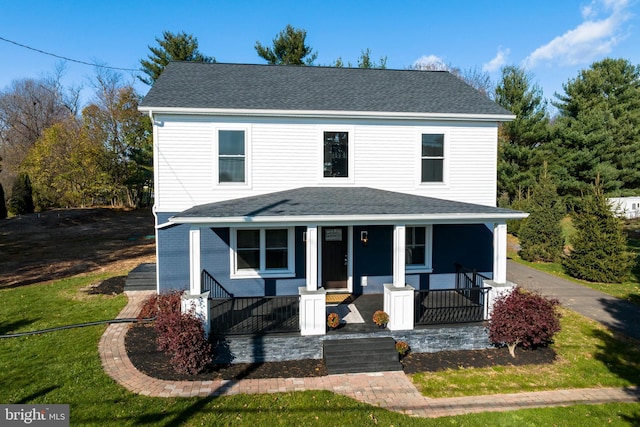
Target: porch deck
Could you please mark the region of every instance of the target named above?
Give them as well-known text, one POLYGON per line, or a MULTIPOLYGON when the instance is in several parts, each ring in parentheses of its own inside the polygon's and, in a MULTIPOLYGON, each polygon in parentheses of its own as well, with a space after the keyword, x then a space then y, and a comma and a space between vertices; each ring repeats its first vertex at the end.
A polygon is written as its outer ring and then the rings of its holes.
MULTIPOLYGON (((217 336, 226 335, 259 335, 277 333, 299 333, 299 301, 297 296, 285 296, 283 297, 253 297, 212 299, 211 310, 212 334, 217 336)), ((414 319, 416 327, 423 325, 456 324, 482 321, 485 312, 483 288, 462 290, 415 291, 414 319)), ((372 320, 374 312, 384 308, 384 294, 350 295, 340 303, 326 303, 327 313, 334 312, 339 314, 341 321, 340 327, 328 331, 327 335, 380 332, 380 328, 372 320)))

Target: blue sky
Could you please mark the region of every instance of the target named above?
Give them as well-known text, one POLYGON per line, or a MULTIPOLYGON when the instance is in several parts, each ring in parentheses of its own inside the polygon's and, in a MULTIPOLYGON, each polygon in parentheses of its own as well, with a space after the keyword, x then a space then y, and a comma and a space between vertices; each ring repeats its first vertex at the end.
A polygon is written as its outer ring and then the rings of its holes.
MULTIPOLYGON (((44 51, 86 62, 139 70, 139 61, 149 53, 148 45, 156 45, 155 39, 165 30, 175 32, 184 31, 197 37, 201 52, 214 57, 220 62, 247 63, 265 63, 253 49, 257 40, 266 45, 288 24, 307 30, 307 42, 318 54, 317 65, 329 65, 339 57, 354 64, 363 50, 369 48, 374 59, 387 56, 387 68, 403 69, 419 61, 440 61, 462 69, 479 68, 489 72, 494 81, 498 81, 502 65, 524 65, 531 72, 547 98, 552 99, 554 92, 562 92, 562 84, 578 75, 579 70, 604 57, 625 58, 635 64, 640 64, 640 5, 638 0, 552 0, 520 1, 516 0, 382 1, 287 0, 139 1, 64 1, 0 0, 0 37, 44 51)), ((14 79, 43 77, 54 72, 61 60, 0 40, 0 90, 5 90, 14 79)), ((95 75, 94 67, 66 61, 63 83, 83 87, 85 99, 90 93, 90 78, 95 75)), ((137 82, 137 89, 144 94, 149 87, 137 82)), ((132 73, 123 72, 128 79, 132 73)))

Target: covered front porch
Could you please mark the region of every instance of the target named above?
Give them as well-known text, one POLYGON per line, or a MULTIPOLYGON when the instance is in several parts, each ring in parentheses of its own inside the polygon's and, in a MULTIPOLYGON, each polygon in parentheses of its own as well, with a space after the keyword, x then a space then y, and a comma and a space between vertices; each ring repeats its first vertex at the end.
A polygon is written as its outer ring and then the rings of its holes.
MULTIPOLYGON (((411 330, 423 324, 481 321, 487 317, 492 296, 489 288, 506 286, 506 220, 524 217, 523 212, 367 188, 304 188, 199 206, 171 217, 165 226, 184 225, 189 226, 189 298, 201 301, 194 305, 204 307, 200 314, 205 318, 211 334, 232 333, 233 328, 241 331, 257 319, 271 319, 276 326, 265 328, 292 330, 292 319, 297 315, 297 332, 302 335, 327 335, 328 294, 350 294, 355 301, 370 294, 377 294, 378 308, 389 314, 388 331, 411 330), (480 263, 481 281, 461 285, 455 262, 480 263), (251 313, 248 318, 234 322, 234 327, 221 327, 221 321, 239 313, 251 313), (222 289, 233 298, 208 298, 222 289)), ((364 329, 371 317, 361 315, 364 329)), ((348 322, 344 327, 356 328, 355 322, 348 322)))

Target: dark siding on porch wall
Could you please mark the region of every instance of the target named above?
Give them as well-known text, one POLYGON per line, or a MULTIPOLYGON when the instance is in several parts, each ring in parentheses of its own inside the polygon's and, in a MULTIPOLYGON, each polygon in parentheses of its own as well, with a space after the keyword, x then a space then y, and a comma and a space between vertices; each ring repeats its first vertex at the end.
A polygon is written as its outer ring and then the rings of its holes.
POLYGON ((305 227, 295 227, 294 248, 295 246, 295 268, 296 278, 306 278, 306 244, 303 240, 303 235, 307 228, 305 227))
POLYGON ((354 263, 353 268, 354 280, 353 293, 362 295, 361 276, 388 276, 393 275, 393 260, 392 256, 393 244, 393 226, 356 226, 352 228, 354 233, 353 240, 353 251, 354 263), (369 239, 367 246, 362 246, 361 239, 361 231, 367 231, 369 239))
MULTIPOLYGON (((159 291, 164 292, 176 289, 189 289, 189 225, 181 225, 164 229, 158 230, 157 248, 159 263, 159 291)), ((158 213, 158 224, 166 223, 173 213, 158 213)))
POLYGON ((477 270, 479 272, 493 272, 493 233, 483 224, 470 224, 466 225, 433 225, 433 274, 455 273, 455 263, 459 263, 465 267, 477 270))
POLYGON ((235 279, 230 278, 230 228, 213 228, 211 229, 202 229, 201 234, 201 267, 209 272, 227 291, 232 293, 236 296, 265 296, 265 284, 263 279, 259 278, 235 279))

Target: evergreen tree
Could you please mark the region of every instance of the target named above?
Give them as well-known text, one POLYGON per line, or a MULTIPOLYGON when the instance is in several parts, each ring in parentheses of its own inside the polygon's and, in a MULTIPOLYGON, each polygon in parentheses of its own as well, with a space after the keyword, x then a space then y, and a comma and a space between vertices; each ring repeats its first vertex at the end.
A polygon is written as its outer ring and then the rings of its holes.
POLYGON ((627 276, 632 266, 633 256, 627 250, 627 241, 623 231, 623 221, 613 213, 604 194, 603 187, 598 178, 593 186, 593 194, 587 197, 583 197, 581 205, 574 211, 573 221, 576 232, 572 239, 573 248, 570 254, 565 260, 564 265, 566 270, 571 276, 588 281, 612 283, 622 282, 627 276))
POLYGON ((495 90, 495 101, 499 104, 513 113, 516 117, 513 121, 502 123, 499 128, 498 169, 498 194, 507 193, 512 201, 520 188, 528 188, 534 185, 543 156, 539 155, 545 144, 549 139, 549 120, 546 108, 546 102, 543 98, 541 89, 536 85, 532 84, 532 77, 526 73, 524 69, 516 66, 507 66, 502 69, 502 78, 495 90))
POLYGON ((387 58, 386 56, 380 58, 379 63, 371 59, 371 52, 369 48, 365 49, 367 50, 362 51, 361 55, 358 59, 357 64, 358 62, 358 68, 365 68, 370 69, 368 68, 384 69, 386 68, 387 58))
POLYGON ((6 219, 8 214, 6 205, 5 198, 4 190, 1 183, 0 184, 0 219, 6 219))
POLYGON ((29 214, 34 212, 34 206, 31 182, 28 175, 25 173, 19 173, 12 188, 12 196, 9 201, 9 205, 8 207, 10 212, 15 215, 29 214))
POLYGON ((530 216, 523 223, 519 231, 519 236, 521 247, 520 255, 523 259, 533 262, 539 261, 548 262, 554 262, 559 260, 563 252, 564 244, 560 222, 565 213, 565 209, 557 193, 556 187, 548 173, 545 164, 538 182, 534 185, 531 198, 528 205, 530 216))
POLYGON ((589 69, 581 71, 578 77, 566 83, 563 87, 565 94, 557 95, 558 101, 554 105, 558 108, 559 114, 555 124, 553 137, 554 157, 558 158, 558 169, 556 175, 560 194, 577 197, 589 191, 590 183, 600 176, 607 194, 635 195, 640 189, 640 67, 633 65, 625 59, 612 59, 608 58, 591 65, 589 69))
POLYGON ((206 56, 199 52, 197 38, 184 32, 175 34, 164 30, 162 38, 155 38, 160 47, 147 46, 151 52, 148 56, 148 60, 140 60, 142 67, 142 71, 150 77, 145 78, 141 76, 138 77, 141 81, 152 86, 170 61, 184 61, 203 62, 210 63, 215 62, 215 58, 206 56))
POLYGON ((273 39, 273 48, 263 46, 260 42, 256 41, 255 48, 259 56, 266 60, 269 64, 284 65, 311 65, 317 57, 317 53, 310 47, 306 43, 306 31, 302 29, 297 29, 288 24, 285 29, 280 32, 277 37, 273 39))

